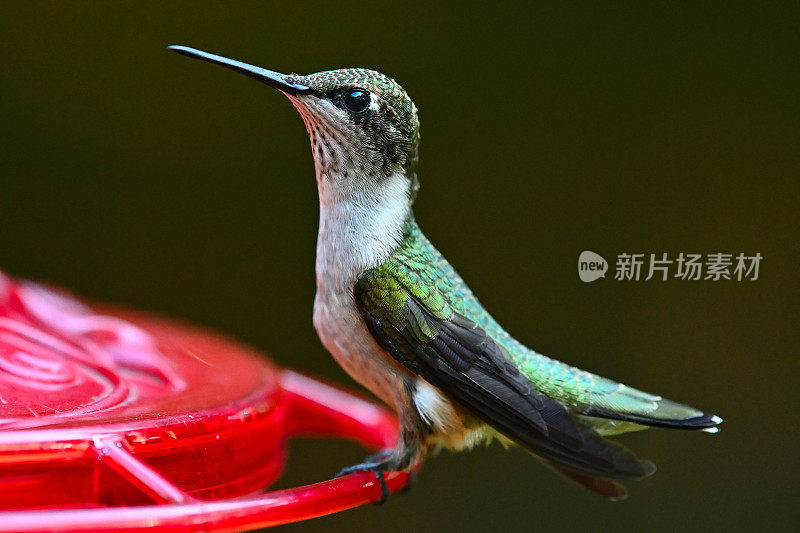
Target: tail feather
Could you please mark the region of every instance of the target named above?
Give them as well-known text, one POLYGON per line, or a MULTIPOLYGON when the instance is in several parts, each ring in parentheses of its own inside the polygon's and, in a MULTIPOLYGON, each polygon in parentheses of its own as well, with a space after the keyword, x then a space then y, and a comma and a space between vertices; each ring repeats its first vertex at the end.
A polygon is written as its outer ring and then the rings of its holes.
POLYGON ((617 434, 642 429, 646 426, 703 430, 713 433, 722 421, 721 417, 628 386, 542 355, 516 343, 515 363, 534 385, 536 389, 568 406, 582 421, 603 435, 617 434))
MULTIPOLYGON (((529 445, 529 449, 540 456, 543 462, 557 471, 594 492, 612 499, 623 499, 627 493, 618 480, 634 478, 640 479, 653 473, 656 469, 651 462, 639 460, 625 448, 601 437, 656 427, 691 429, 715 433, 723 419, 715 415, 625 385, 539 354, 517 343, 513 352, 516 365, 537 390, 567 407, 571 418, 593 436, 583 439, 589 445, 572 454, 569 462, 554 454, 542 454, 541 450, 529 445), (617 458, 613 463, 616 467, 603 470, 589 468, 578 460, 582 457, 605 458, 611 454, 617 458)), ((525 445, 524 441, 514 438, 519 443, 525 445)))
POLYGON ((583 472, 578 471, 557 463, 543 459, 542 462, 549 467, 559 473, 583 486, 587 489, 601 496, 617 501, 627 498, 627 491, 624 485, 615 480, 591 475, 583 472))
POLYGON ((705 430, 714 429, 723 421, 719 416, 707 413, 686 405, 654 395, 620 384, 617 384, 613 391, 593 395, 591 403, 578 411, 583 415, 627 422, 646 426, 695 430, 705 430))

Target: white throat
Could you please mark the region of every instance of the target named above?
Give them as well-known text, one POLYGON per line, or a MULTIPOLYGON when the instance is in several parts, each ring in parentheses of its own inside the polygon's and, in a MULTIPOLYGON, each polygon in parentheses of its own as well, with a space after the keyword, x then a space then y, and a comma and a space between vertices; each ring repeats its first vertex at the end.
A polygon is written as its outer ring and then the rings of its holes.
POLYGON ((302 116, 310 136, 320 200, 320 218, 317 248, 316 271, 318 288, 349 291, 358 275, 366 269, 374 267, 387 260, 395 250, 402 237, 403 226, 410 215, 409 180, 399 168, 379 172, 368 156, 354 152, 351 146, 359 141, 345 113, 327 100, 310 96, 301 98, 289 97, 302 116))
POLYGON ((374 267, 388 260, 401 240, 403 227, 409 215, 408 179, 400 174, 383 178, 379 184, 372 183, 370 187, 350 189, 344 196, 336 183, 338 176, 326 175, 317 179, 320 199, 320 217, 317 247, 316 270, 318 284, 329 283, 351 285, 363 270, 374 267))

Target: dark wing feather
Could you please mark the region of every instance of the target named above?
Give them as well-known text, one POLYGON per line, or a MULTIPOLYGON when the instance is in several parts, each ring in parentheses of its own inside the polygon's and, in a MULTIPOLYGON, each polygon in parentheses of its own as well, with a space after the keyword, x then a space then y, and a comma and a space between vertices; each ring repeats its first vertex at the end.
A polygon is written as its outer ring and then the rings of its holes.
POLYGON ((561 403, 535 390, 529 380, 521 374, 502 348, 478 325, 449 307, 433 286, 409 286, 409 280, 397 271, 397 265, 388 264, 363 272, 354 287, 354 295, 369 329, 378 342, 391 356, 410 370, 441 390, 475 415, 505 435, 543 458, 580 472, 608 478, 641 478, 652 472, 652 464, 638 459, 627 449, 601 438, 592 430, 576 422, 561 403))

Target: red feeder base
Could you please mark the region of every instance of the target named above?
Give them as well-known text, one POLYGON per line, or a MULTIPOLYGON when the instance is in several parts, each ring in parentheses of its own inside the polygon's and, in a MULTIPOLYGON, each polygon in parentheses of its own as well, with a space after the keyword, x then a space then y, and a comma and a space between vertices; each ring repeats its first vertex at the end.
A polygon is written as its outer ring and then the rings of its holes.
MULTIPOLYGON (((278 478, 284 463, 286 439, 296 434, 351 438, 372 449, 392 446, 397 436, 395 419, 382 408, 294 372, 278 369, 260 354, 233 341, 190 327, 132 311, 90 308, 69 295, 32 283, 13 280, 0 274, 0 531, 115 531, 158 528, 163 531, 211 531, 238 530, 284 524, 348 509, 380 498, 380 487, 372 474, 355 474, 303 487, 266 493, 260 491, 278 478)), ((408 482, 407 474, 387 474, 387 484, 393 492, 408 482)))

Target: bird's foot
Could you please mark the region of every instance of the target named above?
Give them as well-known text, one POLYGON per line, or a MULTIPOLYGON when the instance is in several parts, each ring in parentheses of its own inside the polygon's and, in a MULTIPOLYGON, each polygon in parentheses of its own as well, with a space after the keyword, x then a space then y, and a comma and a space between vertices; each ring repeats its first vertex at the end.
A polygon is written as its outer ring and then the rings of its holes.
POLYGON ((381 463, 375 462, 365 462, 363 463, 344 468, 335 477, 340 477, 358 472, 369 472, 374 474, 381 488, 381 496, 379 500, 373 503, 380 505, 386 502, 390 493, 385 478, 385 470, 381 463))
POLYGON ((386 502, 390 494, 385 478, 385 472, 392 470, 393 462, 391 459, 393 450, 388 449, 369 456, 362 463, 342 469, 335 477, 339 477, 358 472, 368 472, 374 474, 381 488, 381 496, 379 500, 374 503, 380 505, 386 502))

